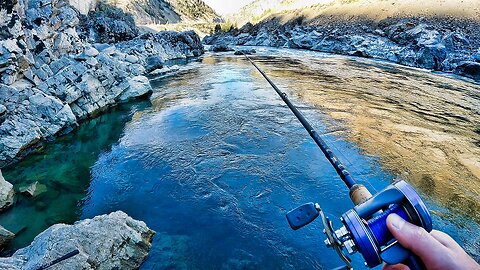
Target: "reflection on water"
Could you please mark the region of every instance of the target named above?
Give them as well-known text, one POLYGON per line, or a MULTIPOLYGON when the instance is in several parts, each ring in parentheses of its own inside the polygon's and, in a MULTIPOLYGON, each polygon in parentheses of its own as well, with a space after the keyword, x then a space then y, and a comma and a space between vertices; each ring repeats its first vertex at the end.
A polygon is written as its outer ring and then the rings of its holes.
POLYGON ((331 57, 314 60, 301 58, 284 66, 281 59, 260 61, 267 71, 276 78, 288 78, 281 81, 287 88, 294 89, 303 100, 314 105, 337 121, 330 121, 331 126, 341 125, 349 129, 339 134, 357 143, 366 153, 379 157, 383 166, 396 175, 408 180, 423 192, 446 206, 469 216, 480 222, 480 148, 477 144, 480 140, 480 86, 453 78, 401 67, 380 62, 331 57))
MULTIPOLYGON (((338 226, 339 216, 352 207, 346 189, 334 170, 295 118, 255 69, 241 57, 230 55, 206 55, 201 62, 189 63, 188 70, 166 79, 156 81, 150 107, 135 108, 124 113, 130 121, 123 127, 125 121, 105 123, 116 135, 92 155, 80 150, 77 155, 90 157, 88 166, 79 167, 68 161, 69 172, 83 171, 86 180, 76 190, 75 204, 85 194, 78 190, 88 187, 88 194, 78 209, 84 219, 120 209, 137 219, 143 220, 157 232, 150 255, 141 269, 329 269, 342 265, 335 253, 324 245, 319 221, 298 231, 291 231, 284 217, 285 212, 303 202, 317 201, 338 226)), ((349 168, 356 179, 374 191, 385 187, 396 175, 409 176, 396 168, 411 170, 411 164, 404 160, 390 158, 382 153, 388 152, 397 153, 386 142, 408 145, 394 129, 401 128, 414 139, 426 126, 413 126, 408 120, 424 118, 420 123, 435 123, 445 126, 445 133, 465 134, 471 126, 451 115, 461 116, 472 122, 478 121, 474 113, 464 115, 461 108, 471 108, 476 99, 474 85, 443 76, 428 74, 387 64, 297 51, 260 49, 259 63, 290 96, 349 168), (442 87, 451 98, 433 97, 432 106, 423 104, 427 96, 407 102, 408 96, 421 95, 421 90, 408 95, 402 90, 415 84, 442 87), (409 119, 384 127, 382 120, 394 117, 409 119), (402 108, 410 115, 406 117, 400 113, 402 108), (385 134, 389 127, 392 133, 390 138, 385 134), (453 98, 455 91, 459 92, 457 99, 453 98), (395 160, 399 163, 391 167, 395 160)), ((430 170, 421 180, 406 178, 420 189, 433 213, 434 226, 449 233, 479 259, 480 226, 457 207, 445 208, 438 204, 437 192, 447 189, 430 170)), ((456 182, 460 203, 479 194, 466 183, 456 182)), ((71 210, 59 209, 51 210, 59 216, 68 216, 71 210)), ((44 156, 55 155, 62 148, 48 148, 44 156)), ((355 268, 360 269, 364 266, 358 254, 354 259, 355 268)), ((35 170, 35 164, 22 162, 25 171, 35 170)), ((433 133, 433 137, 441 142, 444 134, 433 133)), ((9 178, 20 173, 17 168, 9 172, 9 178)), ((38 181, 46 183, 49 176, 41 176, 38 181)), ((16 222, 25 224, 25 217, 21 216, 16 222)), ((38 211, 34 215, 44 217, 45 213, 38 211)), ((420 168, 429 167, 417 160, 420 168)), ((79 146, 89 141, 73 142, 79 146)), ((89 140, 97 140, 99 136, 90 136, 89 140)), ((479 206, 471 205, 475 214, 479 206)), ((54 165, 45 163, 43 170, 54 165)), ((418 148, 410 148, 419 154, 418 148)))

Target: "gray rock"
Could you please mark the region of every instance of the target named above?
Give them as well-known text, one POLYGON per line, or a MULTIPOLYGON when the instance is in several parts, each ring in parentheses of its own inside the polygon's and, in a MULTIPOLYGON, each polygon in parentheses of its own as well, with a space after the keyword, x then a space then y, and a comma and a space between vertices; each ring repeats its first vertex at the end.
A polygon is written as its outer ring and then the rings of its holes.
POLYGON ((433 45, 429 45, 424 47, 419 50, 416 61, 418 66, 429 69, 438 70, 442 70, 442 63, 446 58, 447 54, 446 47, 442 44, 437 44, 433 45))
POLYGON ((84 52, 86 56, 91 57, 96 57, 99 53, 100 52, 96 49, 92 47, 87 49, 84 52))
POLYGON ((88 16, 82 17, 81 28, 79 29, 83 36, 89 36, 94 38, 94 42, 107 43, 121 42, 122 41, 130 40, 138 36, 139 31, 131 14, 127 14, 121 9, 102 1, 98 1, 98 4, 94 12, 89 12, 88 16))
POLYGON ((96 66, 98 64, 98 60, 95 59, 97 58, 90 58, 85 62, 89 65, 92 66, 96 66))
POLYGON ((19 192, 24 195, 28 197, 37 197, 46 192, 47 192, 47 187, 43 184, 41 184, 37 181, 29 185, 25 186, 19 188, 19 192))
POLYGON ((234 49, 225 44, 215 44, 217 45, 213 45, 210 49, 211 51, 216 52, 225 52, 234 51, 234 49))
POLYGON ((128 83, 129 87, 124 91, 120 97, 121 102, 122 101, 126 101, 135 98, 139 97, 144 96, 152 92, 152 88, 149 81, 147 77, 143 76, 136 76, 128 80, 128 83))
POLYGON ((85 52, 83 52, 74 56, 74 59, 78 61, 86 61, 88 58, 85 52))
POLYGON ((0 170, 0 211, 3 211, 9 207, 13 205, 15 192, 14 193, 13 185, 5 180, 0 170))
POLYGON ((115 50, 115 47, 109 44, 101 43, 97 43, 93 45, 99 52, 105 52, 103 53, 112 52, 112 54, 115 50))
POLYGON ((245 49, 243 50, 239 50, 235 51, 234 55, 241 55, 245 54, 249 55, 257 53, 256 52, 256 50, 254 49, 245 49))
POLYGON ((0 124, 2 124, 5 120, 7 116, 7 109, 4 105, 0 104, 0 124))
POLYGON ((2 226, 0 224, 0 250, 4 248, 10 241, 14 239, 15 235, 15 234, 6 229, 2 226))
POLYGON ((455 68, 454 72, 457 74, 471 78, 475 80, 480 81, 480 63, 469 61, 465 61, 461 63, 455 68))
POLYGON ((157 69, 159 69, 163 68, 164 63, 162 58, 161 57, 156 55, 153 55, 146 58, 146 66, 145 68, 147 73, 149 73, 157 69))
POLYGON ((480 63, 480 50, 476 52, 475 52, 472 57, 474 61, 480 63))
POLYGON ((51 269, 138 269, 146 257, 151 246, 152 239, 155 232, 149 229, 144 222, 138 221, 133 219, 121 211, 117 211, 107 215, 98 216, 92 219, 88 219, 77 222, 73 225, 57 224, 52 226, 37 236, 30 245, 17 251, 10 257, 0 258, 0 269, 23 270, 36 269, 74 250, 78 250, 79 254, 68 259, 56 265, 51 269))
POLYGON ((128 55, 125 59, 125 61, 130 62, 128 63, 133 63, 133 64, 138 62, 139 60, 140 59, 136 56, 132 55, 128 55))
POLYGON ((93 116, 104 108, 151 92, 151 88, 144 76, 146 72, 144 65, 154 70, 162 66, 166 60, 198 56, 205 51, 198 35, 191 31, 183 33, 168 32, 138 36, 138 29, 125 13, 104 4, 100 4, 100 9, 87 16, 81 16, 82 22, 80 22, 78 13, 68 5, 57 1, 50 5, 48 1, 33 0, 15 2, 14 8, 22 18, 13 20, 10 25, 16 29, 12 31, 0 25, 0 105, 0 147, 0 168, 22 158, 29 153, 33 146, 44 140, 67 133, 77 126, 77 121, 93 116), (99 38, 97 42, 114 42, 129 40, 113 45, 104 43, 88 44, 78 34, 77 29, 79 33, 93 34, 99 38), (146 61, 151 56, 159 57, 150 59, 155 61, 146 61), (83 21, 90 16, 91 21, 83 21), (134 64, 125 63, 126 57, 129 62, 134 64))

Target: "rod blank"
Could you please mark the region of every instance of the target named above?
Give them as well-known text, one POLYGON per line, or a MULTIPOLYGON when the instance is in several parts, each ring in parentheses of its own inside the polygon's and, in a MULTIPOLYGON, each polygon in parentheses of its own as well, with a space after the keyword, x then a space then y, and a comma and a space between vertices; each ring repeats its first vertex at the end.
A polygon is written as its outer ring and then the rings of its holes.
POLYGON ((356 184, 355 180, 353 178, 350 173, 333 152, 330 148, 310 124, 303 115, 291 102, 288 98, 286 93, 282 92, 266 74, 256 65, 254 61, 249 58, 244 52, 242 52, 248 61, 253 64, 253 65, 267 81, 273 88, 286 104, 294 114, 324 154, 328 160, 335 169, 337 173, 349 189, 356 184))

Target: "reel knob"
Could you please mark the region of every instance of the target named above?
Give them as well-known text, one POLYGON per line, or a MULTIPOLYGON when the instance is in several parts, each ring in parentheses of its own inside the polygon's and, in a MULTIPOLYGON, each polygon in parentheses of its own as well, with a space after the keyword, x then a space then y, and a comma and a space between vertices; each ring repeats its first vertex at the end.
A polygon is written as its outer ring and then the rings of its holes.
POLYGON ((412 187, 404 181, 398 181, 389 186, 370 199, 343 214, 341 220, 353 241, 357 249, 363 256, 368 267, 372 268, 384 262, 391 264, 401 263, 413 258, 413 254, 401 246, 393 237, 390 233, 386 225, 386 219, 388 215, 394 213, 400 216, 409 222, 422 227, 429 232, 432 230, 432 221, 429 212, 420 197, 412 187))
POLYGON ((309 203, 296 208, 287 214, 287 219, 292 229, 296 230, 310 223, 320 215, 327 238, 325 242, 326 246, 334 249, 350 270, 351 268, 351 259, 343 252, 343 248, 351 255, 357 252, 361 253, 365 261, 366 266, 372 268, 384 262, 391 264, 405 263, 412 270, 425 268, 420 260, 409 251, 399 244, 389 231, 385 221, 389 214, 397 214, 409 222, 422 227, 429 233, 432 229, 432 221, 426 206, 418 194, 409 184, 402 180, 392 184, 369 199, 343 214, 340 219, 344 226, 337 230, 333 229, 332 222, 324 216, 319 204, 309 203))

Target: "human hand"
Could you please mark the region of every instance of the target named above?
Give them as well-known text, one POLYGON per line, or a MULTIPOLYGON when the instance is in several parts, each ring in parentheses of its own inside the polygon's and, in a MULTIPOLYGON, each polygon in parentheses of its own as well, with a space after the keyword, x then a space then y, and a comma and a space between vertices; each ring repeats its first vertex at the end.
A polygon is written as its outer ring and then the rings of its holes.
MULTIPOLYGON (((428 270, 449 270, 451 269, 480 270, 480 265, 471 258, 463 249, 459 244, 448 235, 442 232, 434 230, 429 233, 423 228, 414 225, 405 221, 399 216, 395 214, 390 214, 387 218, 387 226, 390 231, 402 246, 410 250, 420 258, 428 270)), ((382 270, 406 270, 410 268, 402 264, 396 265, 384 265, 382 270)))

